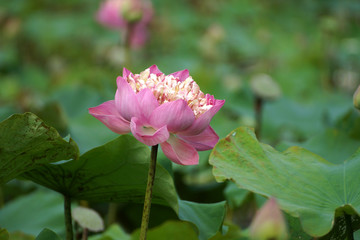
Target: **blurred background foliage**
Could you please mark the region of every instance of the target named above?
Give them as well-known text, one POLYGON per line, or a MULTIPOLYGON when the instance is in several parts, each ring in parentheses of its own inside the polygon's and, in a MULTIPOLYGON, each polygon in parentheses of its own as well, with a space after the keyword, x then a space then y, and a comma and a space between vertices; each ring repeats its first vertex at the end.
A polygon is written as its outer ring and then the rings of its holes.
MULTIPOLYGON (((263 73, 278 84, 281 90, 281 97, 264 103, 262 130, 262 141, 275 145, 282 141, 300 142, 339 125, 339 121, 356 112, 352 112, 352 94, 360 83, 360 2, 356 0, 285 1, 279 0, 183 0, 177 1, 153 0, 154 16, 149 29, 150 35, 145 47, 131 50, 131 61, 125 58, 126 54, 120 40, 123 33, 107 29, 96 22, 95 15, 101 1, 69 0, 58 1, 48 0, 0 0, 0 121, 15 113, 31 111, 56 128, 64 137, 69 134, 78 144, 82 153, 117 137, 87 112, 87 108, 98 105, 104 101, 113 99, 116 87, 115 80, 124 66, 136 74, 155 63, 166 74, 187 68, 204 92, 212 94, 219 99, 227 99, 224 107, 214 118, 212 125, 221 138, 240 125, 255 127, 254 94, 249 83, 263 73)), ((174 176, 180 198, 200 202, 216 202, 227 198, 234 209, 245 202, 243 209, 253 209, 249 199, 256 198, 259 204, 264 201, 260 197, 238 192, 230 185, 216 183, 207 162, 209 152, 202 152, 200 166, 174 167, 173 173, 169 161, 161 154, 160 161, 174 176)), ((21 184, 15 181, 4 187, 5 203, 21 193, 31 192, 36 187, 21 184)), ((134 215, 128 215, 128 229, 134 228, 140 219, 130 220, 134 215)), ((128 207, 128 212, 137 210, 128 207)))
MULTIPOLYGON (((359 83, 360 48, 359 31, 359 15, 360 5, 356 0, 336 1, 261 1, 211 0, 207 1, 187 0, 172 2, 161 0, 153 1, 155 15, 150 27, 150 38, 143 48, 132 51, 131 63, 124 60, 125 54, 120 45, 120 33, 105 28, 94 20, 100 1, 83 1, 17 0, 3 1, 0 8, 0 87, 1 119, 6 118, 10 113, 26 111, 45 112, 54 111, 48 115, 61 114, 65 121, 57 123, 64 134, 70 132, 68 128, 78 128, 70 122, 86 113, 86 108, 113 97, 116 77, 121 74, 123 66, 137 73, 155 63, 163 72, 168 73, 187 68, 203 90, 227 101, 221 116, 215 119, 215 128, 222 137, 239 124, 252 125, 254 121, 252 106, 252 97, 248 82, 258 74, 266 74, 279 84, 283 97, 265 106, 265 140, 276 141, 284 137, 291 139, 302 139, 320 130, 324 120, 332 121, 350 106, 349 98, 359 83)), ((94 145, 79 142, 85 150, 94 145)))

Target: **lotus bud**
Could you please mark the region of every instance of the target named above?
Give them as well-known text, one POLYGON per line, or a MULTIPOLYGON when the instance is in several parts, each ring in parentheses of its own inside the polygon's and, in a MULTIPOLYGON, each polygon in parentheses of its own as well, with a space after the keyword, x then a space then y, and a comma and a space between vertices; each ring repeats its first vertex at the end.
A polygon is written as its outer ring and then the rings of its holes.
POLYGON ((152 18, 153 14, 153 9, 150 1, 142 0, 104 0, 101 5, 99 10, 96 16, 97 20, 103 25, 112 29, 123 30, 129 31, 129 39, 131 47, 135 48, 143 46, 145 44, 147 37, 147 28, 152 18))
POLYGON ((355 92, 353 96, 353 101, 355 108, 360 109, 360 84, 359 86, 355 92))
POLYGON ((255 217, 250 226, 250 230, 249 235, 250 235, 250 239, 255 240, 267 240, 271 239, 276 240, 288 240, 288 235, 286 223, 281 211, 279 208, 275 199, 271 197, 265 204, 257 213, 255 217))

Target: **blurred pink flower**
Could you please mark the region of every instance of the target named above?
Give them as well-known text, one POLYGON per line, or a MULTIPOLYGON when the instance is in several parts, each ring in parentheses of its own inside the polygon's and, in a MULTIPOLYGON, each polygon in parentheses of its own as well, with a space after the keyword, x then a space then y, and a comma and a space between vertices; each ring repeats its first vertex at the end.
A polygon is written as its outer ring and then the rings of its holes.
POLYGON ((275 198, 270 198, 261 208, 256 214, 249 228, 249 236, 251 240, 264 240, 271 239, 286 240, 289 238, 285 219, 279 207, 275 198))
POLYGON ((142 0, 105 0, 101 5, 96 17, 98 21, 105 26, 112 29, 121 30, 126 30, 130 34, 129 38, 131 47, 141 47, 146 42, 147 36, 147 28, 152 18, 153 14, 153 9, 150 1, 142 0))
POLYGON ((202 151, 212 149, 218 141, 219 137, 209 125, 212 118, 224 104, 226 100, 219 100, 208 94, 204 94, 196 83, 189 74, 188 70, 185 70, 166 75, 159 70, 155 64, 139 74, 134 74, 124 68, 123 75, 117 78, 117 90, 115 96, 115 100, 108 101, 96 107, 89 108, 89 113, 106 125, 112 131, 119 134, 125 134, 131 131, 135 138, 150 147, 159 143, 164 153, 169 159, 175 163, 183 165, 191 165, 198 164, 199 158, 197 151, 202 151))

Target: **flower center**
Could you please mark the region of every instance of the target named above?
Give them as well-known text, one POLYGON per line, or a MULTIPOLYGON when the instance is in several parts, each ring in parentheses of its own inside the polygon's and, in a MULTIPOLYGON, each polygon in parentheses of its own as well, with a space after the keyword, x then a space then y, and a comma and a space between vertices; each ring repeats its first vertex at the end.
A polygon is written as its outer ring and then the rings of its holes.
POLYGON ((130 74, 126 80, 135 92, 137 93, 146 88, 150 89, 160 104, 173 101, 180 99, 185 100, 194 113, 195 117, 199 117, 203 113, 210 109, 215 103, 215 100, 213 96, 208 94, 204 94, 196 83, 190 75, 186 80, 180 82, 180 79, 171 75, 166 76, 165 74, 150 74, 150 70, 147 69, 139 74, 134 75, 130 74))
POLYGON ((142 126, 142 130, 141 128, 143 134, 146 135, 153 135, 156 131, 154 128, 146 126, 142 126))

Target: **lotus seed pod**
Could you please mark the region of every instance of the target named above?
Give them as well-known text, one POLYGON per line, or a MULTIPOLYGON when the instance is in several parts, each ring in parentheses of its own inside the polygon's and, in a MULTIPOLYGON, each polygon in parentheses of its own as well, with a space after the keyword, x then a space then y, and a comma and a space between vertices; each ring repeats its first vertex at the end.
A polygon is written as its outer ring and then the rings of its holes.
POLYGON ((124 19, 130 23, 136 22, 140 21, 143 15, 142 3, 137 0, 125 0, 122 5, 121 12, 124 19))
POLYGON ((83 207, 77 207, 72 210, 72 216, 75 221, 83 228, 85 228, 89 230, 89 231, 96 232, 104 230, 104 224, 103 220, 98 213, 91 209, 83 207))
POLYGON ((281 90, 277 83, 268 75, 266 74, 258 74, 251 78, 250 85, 252 90, 256 96, 265 100, 274 100, 280 97, 281 95, 281 90))

